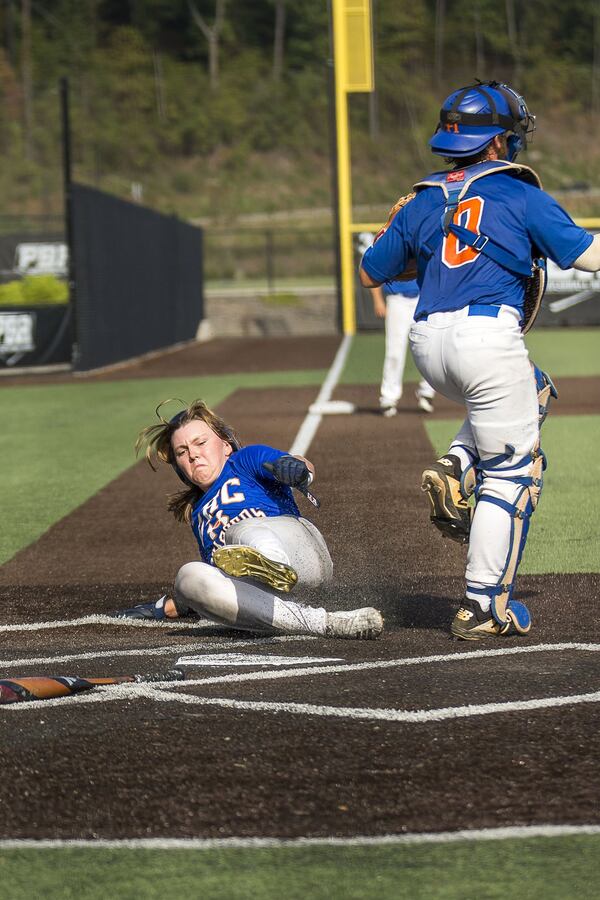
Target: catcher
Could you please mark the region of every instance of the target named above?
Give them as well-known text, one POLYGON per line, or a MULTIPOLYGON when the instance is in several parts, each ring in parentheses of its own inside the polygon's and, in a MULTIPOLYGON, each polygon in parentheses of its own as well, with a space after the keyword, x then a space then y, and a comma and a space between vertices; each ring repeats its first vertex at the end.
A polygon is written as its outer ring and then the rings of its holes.
POLYGON ((292 487, 306 493, 315 473, 311 462, 265 445, 241 446, 233 430, 200 400, 196 400, 167 421, 156 410, 160 421, 141 431, 135 450, 145 447, 146 457, 153 470, 157 459, 171 466, 186 487, 170 497, 168 507, 177 520, 189 523, 197 540, 202 561, 187 562, 177 573, 173 594, 115 613, 118 618, 161 620, 195 614, 231 628, 271 634, 306 634, 349 639, 374 639, 383 631, 383 621, 380 612, 370 607, 336 613, 302 604, 283 596, 299 586, 315 587, 332 579, 333 566, 325 540, 314 524, 300 514, 292 493, 292 487))
POLYGON ((438 126, 429 142, 432 152, 445 158, 451 169, 432 173, 414 186, 417 193, 402 199, 373 246, 362 259, 361 282, 371 288, 416 268, 421 292, 409 338, 416 366, 435 390, 466 407, 466 419, 446 454, 423 471, 421 487, 430 500, 432 522, 448 536, 468 543, 465 597, 450 626, 453 637, 471 640, 528 633, 532 622, 527 607, 513 597, 515 579, 541 489, 546 460, 540 446, 540 426, 555 390, 549 377, 530 363, 523 336, 533 323, 542 296, 545 256, 561 266, 590 271, 600 270, 600 238, 577 226, 552 197, 543 191, 535 171, 514 162, 533 134, 535 120, 522 97, 505 83, 479 82, 452 92, 443 103, 438 126), (468 501, 473 494, 476 502, 472 516, 468 501))

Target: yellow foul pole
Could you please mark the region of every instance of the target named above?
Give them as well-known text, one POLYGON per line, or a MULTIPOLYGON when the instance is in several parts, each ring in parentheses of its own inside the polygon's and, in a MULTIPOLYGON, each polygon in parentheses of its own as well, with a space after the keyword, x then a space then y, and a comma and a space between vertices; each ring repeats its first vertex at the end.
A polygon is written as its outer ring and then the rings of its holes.
POLYGON ((371 0, 332 0, 336 114, 338 203, 339 207, 340 255, 343 333, 349 335, 356 332, 356 320, 354 290, 354 278, 351 176, 349 124, 348 117, 348 93, 353 92, 369 92, 374 90, 371 18, 371 0))
POLYGON ((333 0, 333 19, 337 145, 338 151, 338 194, 340 237, 340 257, 342 300, 342 322, 344 334, 354 334, 356 329, 356 321, 354 299, 354 279, 351 234, 349 228, 352 216, 351 177, 349 141, 348 110, 346 75, 348 64, 345 19, 345 0, 333 0))

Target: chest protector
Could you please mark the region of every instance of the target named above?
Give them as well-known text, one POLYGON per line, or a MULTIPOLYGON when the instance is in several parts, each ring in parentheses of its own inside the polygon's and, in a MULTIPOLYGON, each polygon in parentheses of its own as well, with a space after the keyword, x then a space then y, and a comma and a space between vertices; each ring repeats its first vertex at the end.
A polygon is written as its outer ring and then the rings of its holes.
POLYGON ((435 173, 414 185, 415 192, 427 187, 437 187, 443 191, 446 202, 440 225, 440 230, 426 243, 420 247, 417 262, 418 273, 421 279, 430 260, 445 236, 452 232, 461 243, 484 255, 509 271, 525 278, 524 311, 521 328, 523 333, 528 332, 537 317, 546 285, 546 259, 533 247, 532 258, 519 258, 494 241, 491 236, 469 230, 454 222, 459 203, 478 179, 502 172, 542 189, 541 182, 537 174, 529 167, 499 160, 489 160, 462 169, 435 173))

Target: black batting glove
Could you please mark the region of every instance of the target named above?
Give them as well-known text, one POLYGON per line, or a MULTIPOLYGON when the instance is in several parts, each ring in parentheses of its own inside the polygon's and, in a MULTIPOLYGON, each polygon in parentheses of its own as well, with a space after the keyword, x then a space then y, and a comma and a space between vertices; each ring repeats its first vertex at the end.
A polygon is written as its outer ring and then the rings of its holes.
POLYGON ((274 463, 264 463, 263 465, 273 476, 279 482, 304 491, 309 485, 311 481, 311 472, 303 461, 291 455, 283 455, 277 459, 274 463))

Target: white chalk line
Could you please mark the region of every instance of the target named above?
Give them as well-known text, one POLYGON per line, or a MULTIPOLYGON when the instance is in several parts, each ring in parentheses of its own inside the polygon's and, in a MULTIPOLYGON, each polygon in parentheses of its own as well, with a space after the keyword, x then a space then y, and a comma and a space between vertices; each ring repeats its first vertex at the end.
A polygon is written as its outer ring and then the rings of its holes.
POLYGON ((20 623, 8 625, 0 625, 0 632, 20 632, 57 629, 99 624, 130 628, 169 628, 192 629, 213 629, 223 627, 204 619, 194 619, 190 621, 180 619, 164 620, 119 619, 108 615, 96 614, 68 620, 54 620, 30 623, 20 623))
POLYGON ((125 849, 180 850, 256 849, 322 847, 361 847, 398 845, 455 843, 467 841, 492 841, 516 839, 549 838, 600 834, 600 825, 593 824, 577 825, 558 825, 505 826, 480 829, 465 829, 447 832, 371 835, 358 835, 346 837, 311 837, 289 838, 266 837, 246 838, 239 837, 223 838, 176 838, 68 839, 0 839, 0 850, 81 848, 86 849, 125 849))
MULTIPOLYGON (((331 367, 313 405, 322 405, 329 400, 343 370, 351 346, 353 335, 345 335, 341 342, 331 367)), ((309 448, 321 422, 322 414, 308 412, 289 450, 292 455, 305 455, 309 448)))
MULTIPOLYGON (((564 642, 558 643, 469 651, 385 660, 366 661, 359 663, 343 663, 339 665, 315 666, 307 668, 281 669, 277 671, 242 673, 208 677, 197 683, 210 684, 225 682, 284 678, 307 674, 333 674, 383 668, 390 668, 440 662, 463 661, 483 658, 542 652, 570 651, 574 650, 600 652, 600 644, 564 642)), ((315 641, 318 637, 310 635, 283 635, 238 641, 215 641, 193 644, 164 645, 157 647, 108 651, 89 651, 84 653, 32 658, 28 657, 9 660, 0 660, 0 667, 7 668, 14 666, 43 665, 89 659, 119 657, 165 655, 198 650, 230 649, 234 651, 241 647, 252 647, 299 641, 315 641)))
MULTIPOLYGON (((127 684, 96 688, 98 694, 80 694, 67 698, 59 698, 3 705, 2 709, 22 712, 59 705, 64 708, 98 702, 111 702, 141 698, 164 702, 177 702, 189 705, 212 706, 241 710, 316 716, 358 720, 412 723, 427 723, 482 715, 524 711, 600 702, 600 691, 573 695, 423 710, 406 710, 339 707, 271 701, 250 701, 225 698, 209 698, 172 690, 174 683, 165 681, 151 684, 127 684)), ((468 654, 454 654, 342 666, 313 667, 269 672, 242 673, 199 679, 186 679, 181 686, 203 686, 220 682, 235 683, 252 680, 268 680, 285 677, 290 678, 305 675, 340 673, 359 669, 388 667, 421 662, 460 660, 470 657, 551 650, 577 649, 598 651, 600 645, 586 644, 539 645, 533 648, 508 648, 496 651, 474 651, 468 654)))
POLYGON ((302 641, 315 641, 316 637, 309 635, 282 635, 245 640, 212 640, 207 642, 165 645, 157 647, 148 647, 124 650, 112 650, 90 651, 74 654, 55 655, 44 657, 25 657, 13 659, 0 660, 0 668, 4 669, 15 666, 46 665, 76 661, 106 658, 165 655, 171 654, 176 655, 183 652, 198 651, 204 650, 212 652, 216 649, 223 649, 235 652, 241 647, 247 647, 268 646, 280 643, 302 641))
POLYGON ((154 700, 165 701, 177 700, 188 705, 217 706, 238 710, 317 716, 318 717, 417 724, 472 717, 481 715, 528 711, 589 703, 600 702, 600 691, 584 694, 526 700, 412 711, 406 710, 359 708, 345 708, 283 702, 253 701, 244 701, 222 698, 209 698, 177 693, 166 690, 158 690, 154 696, 154 700))
MULTIPOLYGON (((462 652, 385 660, 377 660, 358 663, 345 663, 338 665, 318 666, 270 671, 235 673, 198 679, 193 683, 200 685, 210 685, 220 683, 237 683, 249 681, 266 680, 300 677, 306 675, 339 674, 378 669, 393 668, 434 663, 465 661, 493 656, 505 656, 526 653, 578 650, 596 652, 600 651, 600 644, 572 643, 561 643, 557 644, 540 645, 462 652)), ((186 680, 186 684, 191 682, 186 680)))

